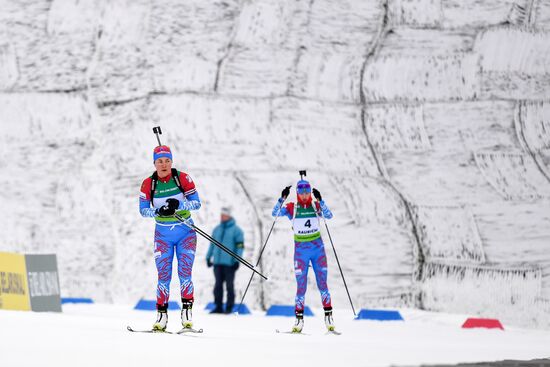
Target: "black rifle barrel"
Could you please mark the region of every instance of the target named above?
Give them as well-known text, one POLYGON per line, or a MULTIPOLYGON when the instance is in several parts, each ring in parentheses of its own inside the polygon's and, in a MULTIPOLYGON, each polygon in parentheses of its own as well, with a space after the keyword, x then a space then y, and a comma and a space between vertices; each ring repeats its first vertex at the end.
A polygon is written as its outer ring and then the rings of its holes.
POLYGON ((163 145, 162 144, 160 140, 160 139, 159 135, 163 133, 161 131, 160 129, 160 125, 159 127, 155 127, 154 126, 153 131, 156 136, 159 146, 163 145))

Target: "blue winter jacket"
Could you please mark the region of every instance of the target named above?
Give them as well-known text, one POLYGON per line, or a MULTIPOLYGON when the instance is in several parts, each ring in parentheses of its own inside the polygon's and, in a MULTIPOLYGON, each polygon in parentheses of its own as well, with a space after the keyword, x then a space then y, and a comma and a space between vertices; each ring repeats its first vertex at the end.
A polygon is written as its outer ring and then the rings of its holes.
MULTIPOLYGON (((221 222, 218 226, 216 226, 213 232, 212 237, 237 254, 241 257, 244 250, 244 236, 243 232, 239 226, 237 226, 235 221, 233 218, 225 222, 221 222)), ((211 243, 206 256, 207 260, 213 258, 213 265, 226 265, 231 266, 238 262, 235 259, 217 246, 211 243)))

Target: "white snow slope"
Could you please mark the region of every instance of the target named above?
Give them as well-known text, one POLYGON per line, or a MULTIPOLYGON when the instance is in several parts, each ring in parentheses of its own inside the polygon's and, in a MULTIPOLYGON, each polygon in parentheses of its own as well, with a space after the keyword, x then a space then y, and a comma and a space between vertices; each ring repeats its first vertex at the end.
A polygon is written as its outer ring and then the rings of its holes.
MULTIPOLYGON (((258 314, 246 316, 211 315, 195 310, 195 321, 205 332, 197 335, 170 335, 131 333, 125 329, 130 324, 134 329, 149 328, 155 317, 155 312, 131 311, 131 305, 65 305, 63 314, 34 313, 14 311, 0 311, 0 341, 2 348, 2 365, 24 367, 36 366, 55 367, 114 365, 120 366, 185 365, 217 366, 221 364, 231 366, 286 366, 290 365, 311 366, 410 366, 424 364, 447 364, 463 362, 541 359, 549 357, 550 331, 515 329, 460 329, 465 316, 405 309, 401 311, 406 321, 382 322, 377 321, 353 320, 348 310, 335 310, 336 323, 342 335, 326 335, 322 316, 306 317, 304 335, 277 334, 275 330, 289 330, 293 322, 291 317, 268 317, 258 314)), ((178 331, 179 312, 169 312, 169 330, 178 331)), ((322 315, 322 308, 313 310, 322 315)))
MULTIPOLYGON (((156 275, 152 257, 153 221, 141 218, 137 209, 140 183, 152 172, 153 126, 162 125, 164 143, 172 146, 176 166, 194 177, 204 206, 195 216, 197 224, 209 232, 216 225, 220 206, 231 204, 246 235, 246 259, 254 263, 272 222, 270 211, 284 185, 296 183, 298 169, 308 169, 308 177, 321 192, 336 216, 328 223, 356 308, 372 306, 400 306, 502 318, 507 324, 550 329, 550 6, 543 0, 363 0, 149 1, 0 0, 0 225, 0 251, 58 254, 63 297, 91 297, 105 303, 134 303, 141 298, 154 299, 156 275)), ((257 310, 275 303, 293 304, 294 288, 290 223, 282 218, 276 225, 260 267, 271 279, 267 282, 254 281, 246 303, 257 310)), ((203 262, 208 243, 200 239, 194 270, 197 303, 210 301, 213 277, 203 262)), ((348 300, 325 232, 330 266, 329 283, 335 307, 348 307, 348 300)), ((249 271, 241 268, 237 277, 238 298, 248 281, 249 271)), ((319 304, 312 278, 308 304, 319 304)))

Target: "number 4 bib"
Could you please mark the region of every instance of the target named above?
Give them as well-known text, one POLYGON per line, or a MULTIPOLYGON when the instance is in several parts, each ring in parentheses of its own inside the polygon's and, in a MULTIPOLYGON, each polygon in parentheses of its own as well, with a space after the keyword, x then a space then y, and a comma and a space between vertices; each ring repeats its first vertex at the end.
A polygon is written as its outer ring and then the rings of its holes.
POLYGON ((307 242, 315 240, 320 238, 320 222, 314 206, 313 205, 309 207, 304 208, 295 203, 295 210, 293 222, 294 237, 295 241, 300 242, 307 242))

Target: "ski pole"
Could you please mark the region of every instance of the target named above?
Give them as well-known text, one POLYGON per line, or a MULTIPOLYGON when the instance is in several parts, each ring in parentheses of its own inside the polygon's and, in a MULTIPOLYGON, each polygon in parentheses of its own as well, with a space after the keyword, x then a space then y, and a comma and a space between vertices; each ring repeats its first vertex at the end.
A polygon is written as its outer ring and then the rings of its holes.
MULTIPOLYGON (((259 274, 263 279, 267 280, 267 278, 261 273, 256 270, 252 265, 235 253, 193 224, 188 223, 186 219, 182 218, 181 216, 176 213, 174 216, 177 220, 181 222, 190 228, 194 229, 198 233, 211 242, 243 264, 255 273, 259 274)), ((160 126, 156 126, 158 127, 153 127, 153 131, 157 138, 159 145, 162 145, 159 137, 162 133, 160 126)))
POLYGON ((348 288, 346 282, 337 254, 335 248, 329 229, 325 218, 322 215, 324 221, 327 232, 337 263, 340 273, 342 277, 345 288, 354 314, 355 318, 357 318, 357 314, 356 314, 348 288))
MULTIPOLYGON (((266 247, 271 234, 278 219, 281 210, 286 199, 287 198, 285 198, 279 209, 277 214, 268 234, 263 246, 261 249, 256 265, 257 266, 259 265, 261 258, 266 247)), ((239 314, 244 301, 245 297, 250 286, 253 278, 254 277, 254 273, 252 273, 246 288, 239 305, 236 313, 239 314)))
POLYGON ((268 278, 261 273, 256 270, 254 266, 248 262, 218 241, 193 224, 190 223, 185 219, 176 213, 174 217, 179 221, 190 228, 194 229, 198 233, 208 240, 233 257, 238 261, 247 267, 255 273, 256 273, 264 279, 267 280, 268 278))

